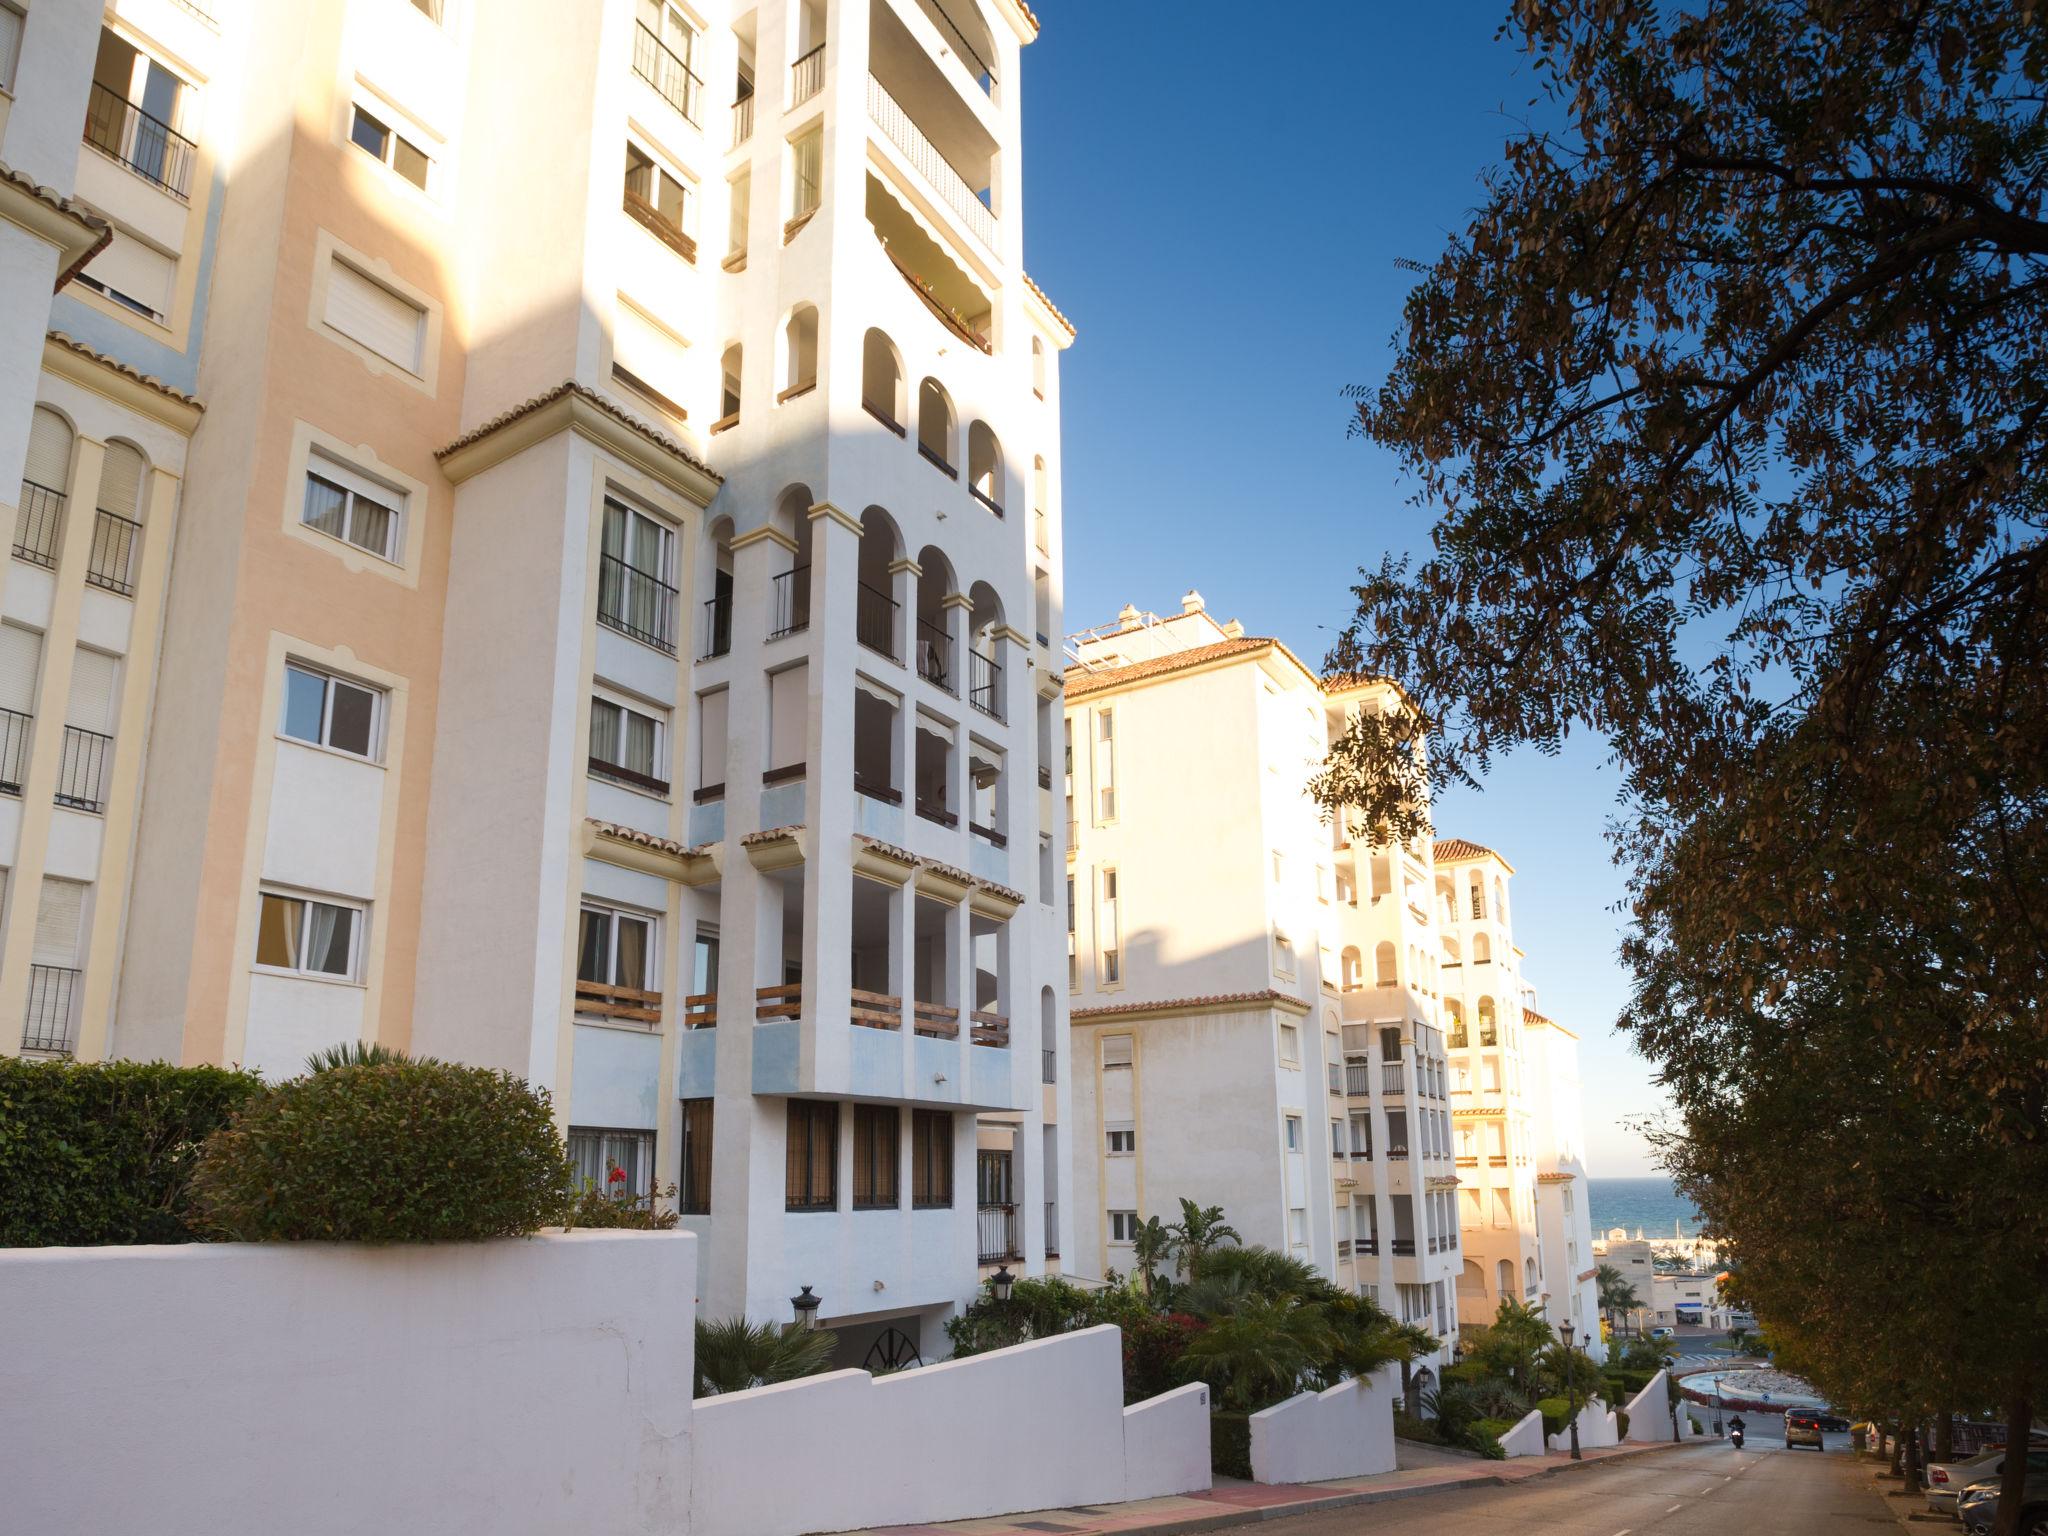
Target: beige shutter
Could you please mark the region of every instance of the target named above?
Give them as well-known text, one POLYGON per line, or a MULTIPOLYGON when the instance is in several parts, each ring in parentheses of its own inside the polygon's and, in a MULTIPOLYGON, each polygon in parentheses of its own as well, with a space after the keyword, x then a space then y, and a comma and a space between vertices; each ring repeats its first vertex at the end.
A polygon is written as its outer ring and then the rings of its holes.
POLYGON ((33 413, 24 479, 61 494, 67 492, 71 455, 72 433, 62 417, 46 407, 37 407, 33 413))
POLYGON ((74 968, 78 960, 79 937, 85 886, 79 882, 45 877, 41 889, 35 929, 32 964, 74 968))
POLYGON ((147 463, 138 451, 125 444, 112 442, 105 451, 98 495, 98 508, 139 523, 141 489, 147 463))
POLYGON ((326 302, 325 323, 375 353, 416 374, 420 368, 424 315, 420 308, 338 258, 332 261, 326 302))
POLYGON ((0 707, 26 715, 33 715, 42 653, 42 635, 13 624, 0 624, 0 707))
POLYGON ((73 664, 69 706, 66 719, 68 725, 103 734, 111 734, 112 729, 117 662, 112 656, 80 647, 76 652, 73 664))
POLYGON ((168 315, 175 284, 176 263, 174 259, 117 229, 110 244, 85 269, 85 277, 160 317, 168 315))

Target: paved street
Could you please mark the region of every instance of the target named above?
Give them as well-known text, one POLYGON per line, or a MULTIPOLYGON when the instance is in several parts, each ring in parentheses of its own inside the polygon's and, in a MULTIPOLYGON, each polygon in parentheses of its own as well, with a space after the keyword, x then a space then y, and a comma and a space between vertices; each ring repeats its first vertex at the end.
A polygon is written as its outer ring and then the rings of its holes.
POLYGON ((1233 1528, 1266 1536, 1354 1536, 1358 1533, 1413 1532, 1436 1536, 1808 1536, 1817 1532, 1848 1536, 1898 1529, 1895 1520, 1872 1485, 1867 1470, 1851 1457, 1770 1450, 1737 1452, 1723 1443, 1578 1469, 1507 1487, 1485 1486, 1346 1508, 1233 1528))

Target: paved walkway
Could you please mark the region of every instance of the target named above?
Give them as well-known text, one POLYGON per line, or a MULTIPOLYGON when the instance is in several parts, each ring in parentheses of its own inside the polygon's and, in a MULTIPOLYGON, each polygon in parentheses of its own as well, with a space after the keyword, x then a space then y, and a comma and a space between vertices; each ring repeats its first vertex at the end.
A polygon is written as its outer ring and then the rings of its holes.
MULTIPOLYGON (((1306 1485, 1267 1485, 1218 1476, 1211 1491, 1109 1505, 1062 1508, 941 1524, 876 1527, 867 1536, 1100 1536, 1164 1536, 1225 1528, 1305 1513, 1421 1495, 1458 1487, 1511 1485, 1573 1468, 1569 1456, 1550 1455, 1494 1461, 1431 1452, 1433 1448, 1397 1441, 1397 1459, 1408 1464, 1391 1473, 1306 1485)), ((1637 1445, 1585 1451, 1581 1466, 1674 1449, 1664 1445, 1637 1445)))

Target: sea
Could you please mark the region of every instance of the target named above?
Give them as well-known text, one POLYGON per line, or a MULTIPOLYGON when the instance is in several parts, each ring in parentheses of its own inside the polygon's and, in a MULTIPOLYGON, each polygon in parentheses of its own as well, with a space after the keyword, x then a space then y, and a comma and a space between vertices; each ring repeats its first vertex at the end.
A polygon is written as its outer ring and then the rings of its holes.
POLYGON ((1632 1238, 1639 1227, 1646 1237, 1695 1236, 1701 1231, 1702 1222, 1698 1212, 1674 1188, 1668 1179, 1660 1176, 1619 1178, 1590 1177, 1588 1184, 1590 1221, 1595 1237, 1602 1237, 1611 1227, 1624 1227, 1632 1238))

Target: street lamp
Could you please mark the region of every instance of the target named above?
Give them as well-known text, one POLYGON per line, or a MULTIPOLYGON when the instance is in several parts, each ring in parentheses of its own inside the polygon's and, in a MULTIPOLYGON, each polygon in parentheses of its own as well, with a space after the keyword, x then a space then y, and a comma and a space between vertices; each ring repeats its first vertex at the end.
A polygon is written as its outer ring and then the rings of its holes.
POLYGON ((1014 1278, 1005 1265, 1000 1267, 989 1281, 994 1299, 1000 1303, 1007 1303, 1011 1299, 1014 1283, 1014 1278))
POLYGON ((814 1294, 811 1287, 807 1284, 801 1287, 800 1294, 790 1299, 799 1329, 805 1332, 815 1331, 818 1325, 818 1313, 822 1299, 814 1294))
POLYGON ((1561 1320, 1558 1325, 1563 1350, 1568 1399, 1570 1456, 1574 1460, 1582 1460, 1579 1435, 1575 1372, 1572 1356, 1572 1326, 1569 1319, 1561 1320))

